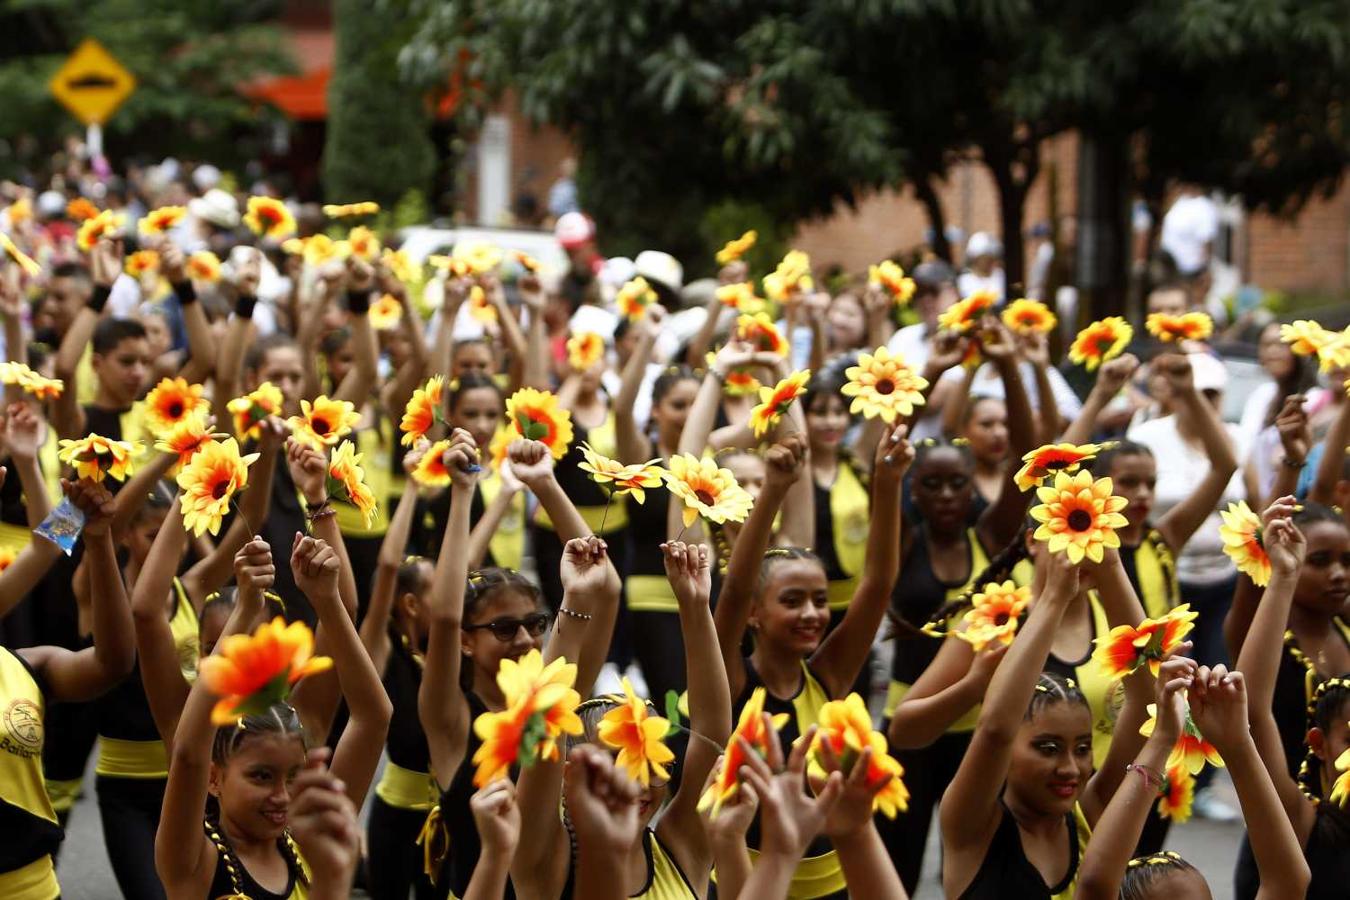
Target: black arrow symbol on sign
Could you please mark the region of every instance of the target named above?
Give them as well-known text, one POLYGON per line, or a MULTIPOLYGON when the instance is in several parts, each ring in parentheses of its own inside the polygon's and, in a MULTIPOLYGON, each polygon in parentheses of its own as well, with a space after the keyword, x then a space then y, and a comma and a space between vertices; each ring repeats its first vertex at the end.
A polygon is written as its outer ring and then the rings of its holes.
POLYGON ((116 79, 93 73, 69 79, 66 83, 69 90, 88 90, 111 89, 116 88, 119 83, 116 79))

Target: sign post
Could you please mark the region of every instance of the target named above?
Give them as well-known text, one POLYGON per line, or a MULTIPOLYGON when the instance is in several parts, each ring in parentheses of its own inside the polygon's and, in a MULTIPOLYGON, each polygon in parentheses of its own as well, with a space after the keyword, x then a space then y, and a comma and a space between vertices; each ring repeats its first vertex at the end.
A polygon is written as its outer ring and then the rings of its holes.
POLYGON ((87 37, 72 53, 54 75, 49 84, 53 96, 60 102, 81 122, 88 126, 87 143, 90 155, 102 155, 102 125, 134 91, 137 83, 135 76, 124 67, 97 41, 87 37))

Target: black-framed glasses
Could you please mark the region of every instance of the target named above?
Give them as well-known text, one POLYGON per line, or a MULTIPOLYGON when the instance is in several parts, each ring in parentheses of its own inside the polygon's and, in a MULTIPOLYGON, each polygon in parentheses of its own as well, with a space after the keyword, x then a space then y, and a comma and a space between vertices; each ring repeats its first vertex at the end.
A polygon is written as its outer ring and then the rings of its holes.
POLYGON ((528 635, 532 637, 541 637, 547 629, 549 622, 549 617, 543 613, 535 613, 522 618, 502 617, 484 623, 462 626, 463 630, 470 631, 489 629, 498 641, 506 643, 514 639, 519 629, 523 627, 528 635))

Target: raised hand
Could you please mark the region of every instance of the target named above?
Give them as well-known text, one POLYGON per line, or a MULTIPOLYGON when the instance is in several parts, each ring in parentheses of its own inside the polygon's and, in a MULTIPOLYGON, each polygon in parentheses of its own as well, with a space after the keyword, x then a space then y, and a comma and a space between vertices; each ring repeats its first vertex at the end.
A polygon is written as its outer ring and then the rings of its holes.
POLYGON ((570 754, 564 777, 564 793, 566 805, 577 839, 579 850, 596 858, 617 858, 628 850, 638 838, 641 826, 638 804, 640 789, 638 783, 616 768, 610 755, 597 747, 588 744, 575 747, 570 754))
POLYGON ((1016 346, 1023 359, 1035 366, 1043 368, 1049 365, 1050 359, 1048 343, 1046 335, 1041 332, 1030 332, 1032 333, 1016 336, 1016 346))
POLYGON ((606 543, 601 537, 591 536, 569 540, 565 546, 560 567, 560 577, 565 593, 597 593, 607 591, 616 592, 620 589, 617 573, 609 562, 606 543))
POLYGON ((756 353, 754 345, 747 341, 733 339, 724 344, 717 352, 714 358, 713 367, 717 373, 724 377, 733 369, 749 366, 754 362, 756 353))
POLYGON ((520 810, 517 804, 515 786, 510 780, 504 778, 492 782, 479 789, 470 799, 470 806, 484 852, 496 852, 507 859, 513 854, 519 839, 521 826, 520 810))
POLYGON ((1102 364, 1098 371, 1097 382, 1097 387, 1113 396, 1124 388, 1140 365, 1139 359, 1132 354, 1126 353, 1102 364))
MULTIPOLYGON (((328 748, 320 747, 309 751, 305 767, 296 777, 290 788, 292 797, 288 812, 288 825, 324 898, 347 896, 360 858, 361 836, 356 809, 347 795, 345 784, 329 772, 326 763, 329 756, 328 748)), ((311 887, 311 896, 317 892, 311 887)))
POLYGON ((1307 414, 1304 409, 1305 397, 1301 394, 1292 394, 1286 398, 1275 422, 1284 452, 1286 460, 1305 461, 1313 443, 1307 414))
POLYGON ((113 495, 104 484, 87 479, 73 481, 62 479, 61 484, 66 497, 85 515, 85 523, 82 534, 87 537, 100 537, 108 534, 115 510, 113 495))
POLYGON ((1187 705, 1186 691, 1193 683, 1197 666, 1194 661, 1186 657, 1173 655, 1163 662, 1155 684, 1157 714, 1154 729, 1154 739, 1170 749, 1180 737, 1185 721, 1187 705))
POLYGON ((721 268, 718 273, 718 281, 720 285, 737 284, 748 280, 749 270, 747 263, 743 260, 738 259, 731 262, 721 268))
POLYGON ((121 239, 111 239, 105 238, 97 241, 89 252, 91 274, 95 284, 104 287, 111 287, 121 273, 123 264, 123 243, 121 239))
POLYGON ((1016 355, 1017 347, 1012 334, 997 318, 987 314, 979 325, 978 337, 983 354, 995 363, 1004 363, 1013 361, 1016 355))
POLYGON ((1189 694, 1191 717, 1203 736, 1223 754, 1226 748, 1242 743, 1250 737, 1245 681, 1241 672, 1235 671, 1229 672, 1223 664, 1211 668, 1202 666, 1197 669, 1189 694))
POLYGON ((35 460, 41 444, 42 417, 33 407, 24 402, 17 402, 9 405, 4 425, 5 444, 10 455, 16 460, 35 460))
POLYGON ((354 291, 368 291, 374 288, 375 282, 375 269, 367 262, 354 254, 346 258, 347 289, 354 291))
POLYGON ((931 375, 938 375, 960 364, 967 353, 970 339, 956 332, 945 330, 937 332, 931 341, 930 354, 925 365, 925 371, 931 375))
POLYGON ((766 449, 764 457, 766 469, 765 486, 784 489, 796 482, 801 475, 804 468, 807 445, 802 435, 794 432, 766 449))
POLYGON ((241 296, 256 296, 261 274, 261 251, 250 247, 240 254, 238 263, 234 268, 233 280, 235 287, 241 296))
POLYGON ((972 678, 976 679, 976 683, 983 684, 986 688, 1011 645, 995 642, 976 652, 969 671, 972 678))
MULTIPOLYGON (((758 795, 748 782, 742 781, 734 794, 724 802, 716 816, 712 816, 712 805, 700 809, 700 816, 710 841, 715 844, 743 846, 750 826, 758 809, 758 795)), ((725 756, 720 756, 709 773, 700 796, 709 789, 725 764, 725 756)))
POLYGON ((291 433, 291 429, 286 420, 278 416, 269 416, 260 422, 260 436, 258 441, 259 451, 266 453, 273 453, 282 447, 291 433))
POLYGON ((264 592, 275 583, 275 566, 269 543, 259 537, 254 537, 237 552, 234 559, 234 568, 240 600, 260 600, 264 592))
POLYGON ((907 438, 908 426, 902 421, 888 429, 883 435, 877 446, 874 464, 874 476, 891 477, 897 482, 902 479, 914 460, 916 451, 907 438))
POLYGON ((1180 397, 1195 391, 1193 370, 1189 358, 1182 354, 1168 354, 1154 359, 1153 364, 1158 372, 1163 375, 1174 396, 1180 397))
POLYGON ((185 263, 185 254, 173 241, 164 240, 159 248, 161 274, 172 284, 177 284, 187 280, 184 269, 185 263))
POLYGON ((534 490, 537 486, 553 478, 553 461, 551 453, 545 445, 538 441, 516 440, 508 446, 508 459, 517 478, 526 486, 534 490))
POLYGON ((326 541, 296 532, 293 543, 291 565, 296 585, 307 597, 336 599, 338 595, 338 580, 340 561, 337 553, 326 541))
MULTIPOLYGON (((831 774, 815 797, 806 791, 805 768, 806 752, 818 730, 813 726, 792 749, 786 768, 775 774, 776 764, 781 763, 782 754, 776 740, 769 741, 769 759, 763 759, 740 737, 745 761, 740 771, 741 782, 750 782, 759 798, 762 827, 762 851, 792 860, 799 859, 812 839, 821 831, 842 790, 842 776, 837 772, 831 774)), ((773 734, 771 721, 766 713, 765 727, 773 734)))
POLYGON ((706 545, 688 545, 679 541, 661 544, 667 578, 681 607, 707 608, 711 592, 711 578, 709 552, 706 545))
POLYGON ((1305 536, 1288 518, 1272 518, 1264 528, 1262 542, 1271 563, 1272 573, 1288 579, 1296 578, 1306 556, 1307 544, 1305 536))
POLYGON ((442 461, 447 470, 454 473, 451 485, 453 491, 470 494, 481 473, 478 448, 471 434, 466 429, 456 428, 450 436, 450 445, 444 452, 442 461))
POLYGON ((318 506, 328 499, 327 486, 328 467, 325 455, 307 444, 291 438, 286 443, 287 464, 293 481, 310 507, 318 506))
MULTIPOLYGON (((855 760, 850 772, 844 773, 839 761, 829 744, 822 741, 819 757, 825 773, 840 773, 843 779, 837 802, 827 815, 822 831, 833 840, 845 838, 869 826, 872 822, 874 798, 890 784, 895 775, 888 773, 874 781, 869 779, 869 772, 874 753, 870 747, 863 750, 862 754, 855 760)), ((824 779, 812 778, 812 786, 818 790, 823 787, 824 779)))

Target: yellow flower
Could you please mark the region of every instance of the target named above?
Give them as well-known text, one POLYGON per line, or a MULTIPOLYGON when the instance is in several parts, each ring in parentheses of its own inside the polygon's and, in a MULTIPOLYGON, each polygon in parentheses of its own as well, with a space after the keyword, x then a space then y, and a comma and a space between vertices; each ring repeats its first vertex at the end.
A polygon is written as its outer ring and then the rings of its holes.
POLYGON ((869 285, 885 289, 899 306, 907 306, 916 289, 916 285, 913 279, 906 276, 903 268, 891 260, 884 260, 880 263, 869 267, 869 285))
POLYGON ((183 219, 187 212, 186 206, 164 206, 150 211, 139 221, 138 228, 141 234, 150 235, 162 234, 172 229, 183 219))
POLYGON ((22 196, 5 209, 9 221, 11 225, 17 225, 32 218, 33 217, 31 200, 26 196, 22 196))
POLYGON ((1280 339, 1287 344, 1295 355, 1306 356, 1317 354, 1333 339, 1334 333, 1326 329, 1314 320, 1298 320, 1290 324, 1281 324, 1280 329, 1280 339))
POLYGON ((403 313, 402 303, 390 293, 383 293, 370 307, 368 313, 370 324, 376 331, 384 331, 393 329, 400 323, 403 313))
POLYGON ((96 206, 86 198, 81 196, 70 200, 66 206, 66 216, 74 221, 85 222, 98 216, 100 212, 96 206))
POLYGON ((305 264, 311 267, 317 267, 330 260, 339 257, 339 249, 337 243, 325 234, 319 233, 308 238, 300 239, 291 239, 283 243, 283 248, 288 252, 301 254, 305 260, 305 264))
POLYGON ((221 265, 218 258, 213 252, 204 250, 195 252, 188 257, 186 264, 187 273, 192 280, 208 283, 215 283, 219 281, 221 276, 221 265))
POLYGON ((456 244, 452 253, 452 258, 460 261, 466 266, 468 274, 475 276, 484 275, 496 269, 501 263, 503 258, 502 253, 498 248, 484 241, 464 241, 456 244))
POLYGON ((205 443, 228 437, 223 434, 213 434, 207 427, 205 414, 194 414, 180 420, 161 435, 155 444, 155 449, 165 453, 177 454, 178 460, 170 474, 182 469, 181 467, 190 463, 192 457, 205 443))
POLYGON ((1023 298, 1012 301, 1002 312, 1001 318, 1006 327, 1015 333, 1025 335, 1037 333, 1046 333, 1054 329, 1057 323, 1057 317, 1045 304, 1035 300, 1023 298))
POLYGON ((739 315, 736 324, 736 339, 751 343, 758 352, 770 352, 782 355, 786 354, 787 344, 768 314, 763 312, 739 315))
POLYGON ((264 381, 252 393, 230 400, 227 405, 227 410, 234 416, 236 433, 241 440, 257 439, 261 434, 261 424, 267 417, 280 414, 283 407, 284 399, 280 390, 270 382, 264 381))
POLYGON ((560 459, 566 454, 573 437, 570 411, 559 407, 556 396, 550 392, 529 388, 521 388, 507 400, 507 418, 520 436, 527 440, 536 440, 545 444, 555 459, 560 459))
POLYGON ((963 334, 968 333, 977 326, 981 318, 992 311, 997 299, 996 293, 991 290, 980 290, 958 301, 940 315, 938 320, 939 328, 963 334))
POLYGON ((1160 669, 1162 660, 1174 651, 1192 629, 1198 614, 1190 610, 1187 603, 1173 609, 1158 619, 1146 618, 1137 626, 1121 625, 1114 628, 1103 638, 1093 639, 1096 646, 1093 657, 1112 680, 1120 679, 1146 664, 1156 679, 1160 669))
POLYGON ((264 196, 250 196, 247 202, 247 211, 243 218, 244 223, 257 235, 274 240, 280 241, 293 235, 296 230, 296 222, 290 211, 282 201, 264 196))
POLYGON ((1094 322, 1078 333, 1070 348, 1069 355, 1073 363, 1085 365, 1088 371, 1094 371, 1103 363, 1120 355, 1133 337, 1133 329, 1123 318, 1112 316, 1094 322))
POLYGON ((349 231, 347 241, 351 255, 371 263, 378 258, 381 248, 380 241, 371 229, 364 226, 356 226, 349 231))
POLYGON ((1007 645, 1012 642, 1019 624, 1019 617, 1030 601, 1030 588, 1026 586, 1018 587, 1011 579, 1001 583, 991 582, 984 585, 983 589, 972 596, 972 607, 963 617, 966 629, 954 632, 957 637, 969 643, 976 652, 983 650, 987 645, 996 641, 1007 645))
POLYGON ((392 276, 399 281, 406 284, 419 277, 420 271, 404 250, 394 250, 386 247, 381 253, 381 260, 392 276))
POLYGON ((840 771, 848 777, 864 751, 870 748, 873 753, 867 774, 867 784, 875 785, 889 774, 894 776, 890 782, 873 800, 873 809, 893 819, 897 813, 907 809, 909 794, 901 779, 904 770, 900 763, 888 755, 886 735, 872 729, 871 716, 859 694, 851 693, 843 700, 829 701, 822 706, 818 714, 818 729, 809 750, 812 775, 826 777, 820 754, 823 746, 828 745, 839 763, 840 771))
POLYGON ((624 695, 622 703, 605 714, 598 726, 598 738, 607 746, 618 751, 616 765, 645 787, 655 778, 663 782, 669 781, 670 777, 665 765, 674 760, 676 755, 663 743, 670 726, 669 720, 651 713, 645 701, 636 695, 626 675, 622 680, 624 695))
POLYGON ((1148 316, 1145 323, 1147 331, 1163 342, 1168 343, 1184 340, 1203 341, 1213 334, 1213 321, 1208 314, 1201 312, 1190 312, 1179 316, 1175 316, 1163 313, 1153 313, 1148 316))
POLYGON ((59 397, 64 389, 64 381, 47 378, 23 363, 5 361, 0 363, 0 384, 19 386, 24 392, 44 401, 59 397))
POLYGON ((234 494, 247 485, 248 467, 259 457, 257 453, 241 456, 237 442, 231 437, 219 442, 212 441, 202 444, 186 465, 182 467, 177 477, 177 482, 182 492, 181 505, 185 528, 199 537, 206 532, 216 535, 229 508, 229 503, 234 494))
POLYGON ((744 396, 757 395, 759 390, 762 386, 756 377, 747 369, 738 368, 730 371, 727 376, 724 386, 724 395, 729 396, 744 396))
POLYGON ((615 495, 631 494, 640 505, 645 502, 645 490, 661 486, 664 480, 659 458, 639 465, 624 466, 617 461, 599 454, 585 441, 580 446, 584 460, 577 467, 589 474, 592 480, 601 485, 611 485, 615 495))
POLYGON ((719 467, 713 459, 700 459, 690 454, 676 454, 669 458, 669 468, 665 473, 667 488, 684 504, 683 519, 686 529, 701 515, 719 524, 729 521, 742 523, 753 505, 752 497, 738 484, 731 470, 719 467))
POLYGON ((762 312, 764 308, 764 301, 756 296, 753 282, 742 282, 719 286, 715 291, 715 295, 721 304, 747 314, 762 312))
POLYGON ((772 388, 764 387, 760 389, 760 403, 751 410, 750 424, 756 439, 760 438, 773 429, 795 400, 802 395, 811 376, 810 369, 792 373, 772 388))
POLYGON ((1224 550, 1239 571, 1249 576, 1256 586, 1267 586, 1271 572, 1271 564, 1262 542, 1261 520, 1248 506, 1244 500, 1228 504, 1228 509, 1219 511, 1223 522, 1219 530, 1224 550))
POLYGON ((846 368, 845 374, 848 380, 841 390, 842 395, 854 398, 850 407, 851 414, 861 412, 867 419, 880 417, 889 425, 899 417, 912 415, 915 407, 925 404, 923 392, 928 386, 927 380, 912 371, 899 353, 892 355, 884 345, 871 354, 860 352, 857 365, 846 368))
POLYGON ((644 317, 648 306, 656 302, 658 297, 655 291, 643 277, 637 276, 623 285, 616 294, 615 302, 620 313, 630 320, 636 321, 644 317))
POLYGON ((513 251, 512 255, 524 270, 530 273, 537 273, 541 268, 541 263, 532 256, 521 251, 513 251))
POLYGON ((814 283, 810 271, 810 260, 807 254, 798 250, 789 250, 772 274, 764 276, 763 284, 766 297, 777 302, 785 302, 792 294, 814 290, 814 283))
POLYGON ((16 552, 10 546, 0 546, 0 572, 2 572, 10 567, 17 558, 16 552))
POLYGON ((1346 749, 1334 762, 1336 770, 1339 774, 1335 778, 1330 795, 1330 800, 1344 808, 1350 795, 1350 749, 1346 749))
POLYGON ((496 430, 489 446, 490 464, 494 470, 500 472, 508 457, 509 446, 518 436, 512 426, 504 424, 496 430))
POLYGON ((291 417, 289 421, 293 435, 296 439, 317 449, 334 445, 360 423, 361 417, 352 402, 332 399, 326 396, 320 396, 312 404, 307 400, 301 400, 302 415, 291 417))
POLYGON ((1112 495, 1112 480, 1108 477, 1094 480, 1091 473, 1085 470, 1073 475, 1058 471, 1053 487, 1042 486, 1036 490, 1041 502, 1029 512, 1040 524, 1033 536, 1038 540, 1046 541, 1051 552, 1067 552, 1071 563, 1080 563, 1085 556, 1093 562, 1102 562, 1105 547, 1119 548, 1120 541, 1114 529, 1127 526, 1128 522, 1119 512, 1128 505, 1127 499, 1112 495))
POLYGON ((158 271, 160 265, 160 258, 158 252, 151 250, 141 250, 130 254, 124 259, 124 270, 130 277, 138 279, 149 271, 158 271))
POLYGON ((107 209, 85 220, 80 227, 77 233, 77 246, 81 251, 89 252, 99 240, 106 238, 114 238, 122 231, 126 218, 107 209))
POLYGON ((605 341, 599 334, 588 331, 573 334, 566 342, 566 349, 568 356, 569 364, 574 371, 581 372, 586 372, 596 365, 603 357, 605 350, 605 341))
POLYGON ((441 418, 440 412, 443 401, 444 377, 439 375, 430 378, 424 387, 415 389, 404 412, 400 425, 403 436, 400 442, 405 446, 410 446, 423 437, 441 418))
POLYGON ((94 433, 79 439, 63 439, 59 441, 58 459, 74 468, 78 478, 101 482, 106 474, 119 482, 124 480, 131 471, 133 458, 141 452, 140 442, 111 440, 94 433))
MULTIPOLYGON (((1170 751, 1166 764, 1169 769, 1176 768, 1183 770, 1191 775, 1198 775, 1207 762, 1214 767, 1224 767, 1225 764, 1214 745, 1205 739, 1192 719, 1187 708, 1182 733, 1170 751)), ((1157 719, 1157 704, 1150 703, 1146 706, 1149 717, 1140 728, 1139 735, 1150 738, 1155 730, 1157 719)))
POLYGON ((736 726, 728 741, 723 763, 713 782, 701 797, 697 806, 700 812, 710 810, 710 818, 716 818, 724 802, 734 796, 738 789, 739 772, 746 759, 741 743, 742 738, 755 754, 766 756, 770 740, 778 740, 777 731, 783 727, 789 717, 786 713, 773 716, 768 729, 765 725, 763 709, 766 693, 764 687, 756 687, 742 709, 736 726))
POLYGON ((1075 445, 1067 443, 1044 445, 1024 455, 1022 468, 1016 473, 1015 482, 1020 490, 1025 491, 1041 486, 1046 478, 1059 472, 1074 473, 1080 469, 1081 465, 1092 461, 1098 453, 1113 446, 1113 443, 1075 445))
POLYGON ((6 233, 0 231, 0 248, 12 259, 30 276, 39 276, 42 272, 42 266, 21 250, 6 233))
POLYGON ((444 453, 451 447, 451 440, 444 439, 433 443, 427 448, 410 474, 416 483, 429 487, 443 487, 449 485, 452 480, 452 475, 444 463, 444 453))
POLYGON ((757 240, 757 231, 752 229, 742 234, 739 238, 728 241, 716 254, 716 262, 720 265, 724 265, 741 258, 754 246, 757 240))
POLYGON ((362 513, 366 527, 370 526, 377 508, 377 499, 364 481, 364 472, 360 464, 364 454, 355 453, 355 445, 350 441, 342 441, 333 453, 329 463, 328 476, 330 483, 330 495, 342 495, 362 513))
POLYGON ((145 397, 145 417, 147 428, 157 437, 161 437, 185 419, 209 412, 210 403, 204 396, 204 385, 190 384, 183 378, 166 378, 159 382, 145 397))
POLYGON ((1158 809, 1159 815, 1179 824, 1188 821, 1191 816, 1194 793, 1194 778, 1183 769, 1175 767, 1168 769, 1165 775, 1162 793, 1158 801, 1158 809))
POLYGON ((511 765, 518 762, 525 768, 540 760, 556 760, 560 758, 558 737, 583 734, 583 724, 575 712, 581 697, 574 688, 577 666, 560 657, 545 666, 540 651, 532 649, 517 661, 506 658, 501 661, 496 678, 506 705, 501 713, 485 713, 474 721, 475 733, 484 741, 472 759, 477 766, 473 784, 481 786, 507 774, 511 765))
POLYGON ((237 634, 223 638, 216 651, 199 662, 199 674, 205 687, 221 699, 212 710, 212 723, 217 726, 230 726, 243 716, 264 714, 271 706, 286 699, 290 687, 304 677, 325 671, 332 667, 332 659, 313 655, 314 637, 307 624, 299 621, 288 624, 279 616, 261 625, 251 635, 237 634))
POLYGON ((1340 332, 1331 332, 1329 341, 1318 351, 1319 365, 1319 371, 1323 373, 1330 373, 1335 369, 1343 369, 1350 368, 1350 326, 1340 332))
POLYGON ((356 217, 377 214, 380 210, 380 205, 373 201, 344 204, 325 204, 322 208, 324 215, 331 218, 339 218, 356 217))

